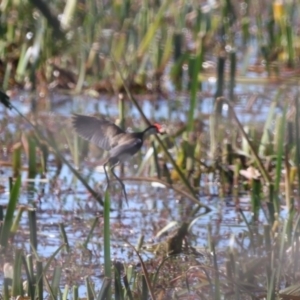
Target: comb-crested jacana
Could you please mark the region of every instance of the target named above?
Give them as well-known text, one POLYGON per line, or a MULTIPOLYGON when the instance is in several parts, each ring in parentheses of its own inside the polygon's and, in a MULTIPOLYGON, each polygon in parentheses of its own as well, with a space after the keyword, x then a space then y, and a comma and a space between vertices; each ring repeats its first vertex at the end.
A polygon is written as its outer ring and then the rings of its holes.
POLYGON ((162 126, 158 124, 151 125, 141 132, 127 133, 113 123, 103 118, 100 119, 95 117, 77 114, 74 114, 72 120, 73 127, 79 136, 95 144, 101 148, 109 152, 108 157, 103 164, 108 186, 109 186, 109 179, 106 171, 106 167, 109 166, 113 175, 121 185, 125 196, 126 202, 128 202, 126 191, 124 184, 114 171, 114 168, 119 164, 125 161, 135 154, 141 149, 145 137, 154 134, 164 134, 165 132, 162 126))

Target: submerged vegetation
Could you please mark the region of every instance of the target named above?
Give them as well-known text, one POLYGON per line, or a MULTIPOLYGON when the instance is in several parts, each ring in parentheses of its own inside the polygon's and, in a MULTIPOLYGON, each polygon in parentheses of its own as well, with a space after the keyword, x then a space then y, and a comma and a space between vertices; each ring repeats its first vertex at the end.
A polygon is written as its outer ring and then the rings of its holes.
POLYGON ((299 66, 299 9, 296 2, 266 1, 212 1, 199 5, 199 1, 73 1, 44 3, 40 1, 8 1, 1 1, 0 81, 1 85, 0 102, 0 229, 1 263, 4 271, 1 295, 4 300, 19 296, 31 298, 80 299, 300 299, 299 275, 299 223, 300 152, 298 70, 299 66), (69 115, 73 112, 91 112, 90 102, 93 114, 116 120, 121 128, 139 128, 157 119, 167 125, 168 135, 162 139, 157 136, 149 141, 140 153, 119 169, 120 176, 129 189, 127 206, 117 185, 106 189, 104 177, 93 169, 104 154, 72 133, 69 115), (141 98, 151 100, 147 109, 141 98), (230 220, 225 216, 230 210, 230 220))

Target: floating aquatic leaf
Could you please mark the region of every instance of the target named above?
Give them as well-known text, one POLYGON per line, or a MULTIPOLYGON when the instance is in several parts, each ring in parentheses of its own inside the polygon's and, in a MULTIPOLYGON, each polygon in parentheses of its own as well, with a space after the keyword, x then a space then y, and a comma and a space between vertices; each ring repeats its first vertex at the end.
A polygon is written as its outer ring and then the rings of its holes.
POLYGON ((249 167, 245 170, 240 170, 240 174, 248 179, 259 179, 261 177, 261 173, 256 169, 253 167, 251 166, 249 167))

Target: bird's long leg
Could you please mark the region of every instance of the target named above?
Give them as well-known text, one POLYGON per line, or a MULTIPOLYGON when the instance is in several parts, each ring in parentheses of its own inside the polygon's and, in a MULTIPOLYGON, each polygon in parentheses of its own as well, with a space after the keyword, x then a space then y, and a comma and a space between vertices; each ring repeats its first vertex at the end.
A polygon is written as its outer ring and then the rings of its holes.
POLYGON ((121 179, 118 177, 114 171, 114 169, 116 166, 115 164, 111 169, 111 171, 114 176, 121 185, 123 190, 126 202, 127 206, 128 204, 128 200, 125 186, 121 179))

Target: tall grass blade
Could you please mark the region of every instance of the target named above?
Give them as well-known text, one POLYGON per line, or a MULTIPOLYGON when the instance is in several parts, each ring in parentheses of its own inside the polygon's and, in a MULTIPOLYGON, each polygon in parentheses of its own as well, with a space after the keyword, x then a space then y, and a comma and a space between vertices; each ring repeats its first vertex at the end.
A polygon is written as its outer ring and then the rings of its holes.
MULTIPOLYGON (((82 32, 79 28, 78 30, 79 40, 81 46, 80 53, 80 62, 79 71, 79 75, 75 90, 75 93, 80 93, 82 89, 84 82, 86 70, 86 58, 85 49, 83 45, 84 41, 83 40, 82 32)), ((69 0, 69 2, 71 1, 76 2, 75 0, 69 0)))
POLYGON ((4 214, 4 210, 3 205, 0 205, 0 233, 2 230, 3 226, 4 214))
POLYGON ((47 172, 47 165, 49 153, 48 145, 46 143, 42 142, 40 142, 39 145, 39 147, 41 151, 41 164, 42 168, 41 170, 43 175, 45 175, 47 172))
POLYGON ((271 277, 269 281, 268 280, 267 293, 267 300, 272 300, 276 299, 275 296, 275 271, 273 271, 271 275, 271 277))
POLYGON ((7 245, 11 229, 11 227, 13 223, 13 217, 18 200, 20 191, 21 183, 21 177, 19 176, 14 184, 11 192, 10 195, 9 201, 6 212, 2 229, 0 239, 0 243, 1 247, 5 248, 7 245))
POLYGON ((36 211, 35 209, 31 209, 29 210, 28 211, 29 226, 30 234, 30 242, 32 246, 33 246, 35 251, 37 251, 38 242, 37 235, 37 230, 36 215, 36 211))
POLYGON ((174 47, 173 56, 174 62, 175 62, 180 58, 182 54, 183 38, 183 33, 180 31, 176 31, 173 36, 173 49, 174 47))
MULTIPOLYGON (((110 244, 110 196, 109 191, 107 188, 105 192, 104 207, 104 273, 106 278, 110 279, 112 278, 111 271, 111 265, 110 244)), ((108 293, 110 294, 110 290, 108 293)))
POLYGON ((60 22, 62 29, 66 30, 70 28, 72 20, 73 20, 75 11, 76 10, 77 0, 67 0, 66 3, 63 13, 61 17, 60 22))
POLYGON ((226 59, 224 55, 223 54, 218 57, 217 70, 217 89, 215 95, 215 99, 217 100, 216 105, 216 112, 219 116, 222 112, 223 104, 223 98, 222 98, 224 91, 223 92, 224 87, 225 73, 225 63, 226 59))
POLYGON ((24 210, 25 210, 25 206, 20 206, 18 209, 18 211, 16 216, 11 227, 11 234, 13 234, 14 235, 17 231, 18 230, 20 221, 24 210))
POLYGON ((57 298, 54 294, 53 289, 52 291, 52 287, 49 282, 48 277, 44 275, 44 279, 43 277, 48 293, 49 293, 49 298, 53 300, 56 300, 57 298))
POLYGON ((4 216, 3 209, 3 205, 0 205, 0 233, 2 231, 3 221, 3 214, 4 216))
POLYGON ((183 63, 189 55, 187 52, 184 56, 182 53, 182 48, 184 39, 183 38, 183 34, 181 31, 177 31, 174 33, 173 40, 173 58, 174 62, 171 69, 170 75, 175 85, 177 90, 181 90, 182 82, 182 73, 183 75, 182 66, 183 63))
POLYGON ((54 297, 54 299, 52 300, 56 300, 60 291, 59 289, 60 285, 62 271, 62 267, 60 266, 56 266, 53 274, 51 286, 54 297))
POLYGON ((139 252, 142 247, 144 243, 144 235, 140 235, 140 236, 137 242, 136 248, 139 252))
POLYGON ((123 280, 126 292, 125 295, 125 300, 127 296, 130 299, 128 300, 133 300, 133 297, 130 285, 128 281, 127 275, 124 275, 123 278, 123 280))
POLYGON ((293 33, 292 26, 289 21, 286 21, 286 35, 287 41, 288 63, 289 67, 293 68, 294 66, 294 57, 295 57, 293 41, 293 33))
POLYGON ((30 136, 28 138, 28 145, 29 149, 28 158, 28 177, 31 178, 35 178, 37 172, 36 163, 36 141, 34 137, 30 136))
POLYGON ((164 0, 158 12, 157 13, 155 18, 153 22, 149 27, 139 46, 137 50, 137 57, 140 58, 142 57, 149 46, 159 27, 161 23, 163 16, 167 10, 169 5, 172 2, 169 0, 164 0))
POLYGON ((93 290, 91 285, 90 278, 87 276, 86 275, 85 282, 86 289, 87 295, 87 300, 94 300, 93 290))
POLYGON ((148 166, 150 162, 149 162, 151 158, 154 154, 154 148, 152 147, 148 149, 148 150, 142 158, 142 160, 136 173, 137 176, 142 176, 143 172, 147 166, 148 166))
POLYGON ((11 299, 10 294, 9 288, 11 284, 10 281, 11 283, 11 278, 4 277, 3 282, 3 299, 5 300, 9 300, 11 299))
POLYGON ((13 297, 22 296, 23 294, 23 288, 21 279, 22 277, 21 266, 22 268, 22 257, 23 253, 22 249, 16 249, 15 252, 14 262, 13 269, 12 291, 12 295, 13 297))
POLYGON ((83 247, 87 249, 88 244, 91 238, 92 238, 93 232, 95 228, 98 223, 99 219, 99 217, 95 217, 95 218, 92 224, 91 228, 85 241, 83 244, 83 247))
POLYGON ((275 182, 274 186, 275 190, 274 204, 275 212, 279 213, 280 211, 279 194, 278 196, 279 191, 279 187, 281 179, 282 163, 282 161, 284 153, 284 144, 286 120, 286 115, 288 104, 286 103, 283 111, 282 116, 279 120, 277 131, 277 148, 276 155, 277 153, 276 165, 275 182))
POLYGON ((212 157, 214 157, 216 152, 217 144, 217 138, 216 134, 217 124, 216 116, 215 114, 211 114, 209 117, 209 128, 210 146, 210 151, 209 155, 212 157))
POLYGON ((285 253, 286 236, 288 227, 288 220, 285 220, 284 225, 282 229, 280 241, 279 255, 278 258, 278 264, 275 269, 274 267, 274 272, 276 272, 276 283, 275 287, 278 286, 279 286, 280 278, 281 278, 280 275, 283 268, 283 264, 284 260, 283 257, 285 253))
POLYGON ((114 263, 114 278, 115 290, 114 295, 116 300, 122 300, 124 299, 123 294, 123 292, 121 280, 121 274, 123 266, 123 264, 122 263, 117 261, 117 262, 114 263))
POLYGON ((22 48, 21 46, 20 54, 16 71, 16 79, 22 81, 25 75, 26 69, 27 68, 30 56, 30 47, 28 47, 26 43, 23 43, 22 48))
POLYGON ((247 227, 249 234, 250 241, 251 243, 252 248, 254 244, 254 233, 250 223, 248 221, 242 209, 239 209, 240 214, 241 214, 244 221, 247 227))
POLYGON ((236 68, 237 61, 236 56, 236 51, 234 50, 233 49, 230 53, 230 74, 229 91, 229 101, 234 101, 234 90, 235 86, 236 68))
POLYGON ((166 41, 164 47, 164 49, 160 64, 158 67, 159 67, 159 71, 162 72, 165 68, 167 64, 170 60, 171 54, 172 56, 173 34, 173 29, 172 31, 169 27, 167 30, 167 36, 166 41))
POLYGON ((183 77, 183 73, 182 68, 185 62, 188 61, 190 54, 187 52, 181 55, 181 56, 178 60, 174 62, 173 66, 171 67, 170 76, 175 83, 178 90, 180 90, 182 89, 183 77))
POLYGON ((261 188, 261 184, 260 180, 252 179, 252 183, 251 200, 252 207, 253 219, 254 221, 258 221, 259 212, 261 205, 260 196, 261 188))
POLYGON ((266 183, 271 184, 272 181, 270 176, 268 172, 266 170, 263 163, 255 150, 255 148, 250 140, 243 127, 236 115, 233 107, 231 103, 227 100, 223 98, 223 101, 226 102, 229 107, 231 111, 231 113, 241 132, 243 136, 247 142, 250 148, 256 162, 262 175, 266 182, 266 183))
POLYGON ((300 190, 300 126, 299 122, 300 118, 300 92, 298 91, 294 101, 295 109, 296 110, 294 122, 295 122, 295 132, 296 138, 295 136, 296 142, 296 153, 295 157, 297 172, 297 182, 299 192, 300 190))
POLYGON ((219 271, 218 266, 217 257, 215 249, 215 242, 214 244, 213 240, 211 244, 212 250, 213 261, 215 274, 214 275, 215 280, 214 285, 214 299, 216 300, 220 300, 221 298, 220 284, 219 275, 219 271))
POLYGON ((187 131, 192 132, 194 128, 194 116, 196 112, 197 100, 197 94, 199 87, 199 82, 198 75, 200 71, 202 64, 203 56, 202 51, 204 51, 203 47, 200 47, 200 49, 196 56, 190 59, 190 67, 192 67, 191 74, 192 72, 191 82, 190 97, 190 101, 188 117, 187 124, 187 131))
POLYGON ((274 203, 273 203, 275 195, 274 188, 274 184, 270 184, 268 188, 269 188, 269 193, 268 198, 267 205, 269 213, 270 220, 268 221, 272 224, 274 223, 275 219, 275 214, 274 203))
POLYGON ((8 83, 9 85, 9 79, 11 75, 12 67, 12 62, 7 62, 6 69, 5 67, 5 72, 2 85, 3 90, 8 90, 9 86, 8 83))
POLYGON ((65 249, 67 253, 70 253, 70 248, 67 235, 65 229, 65 227, 63 223, 60 223, 59 226, 61 237, 63 241, 63 242, 65 245, 65 249))
POLYGON ((30 299, 33 300, 35 299, 36 281, 35 275, 33 269, 33 262, 32 255, 30 254, 25 258, 23 254, 22 258, 23 264, 24 265, 27 277, 28 287, 28 292, 27 290, 28 295, 32 298, 30 299))
POLYGON ((43 287, 43 266, 42 261, 38 260, 36 262, 36 271, 37 289, 37 297, 39 300, 43 300, 43 296, 44 292, 43 287))
POLYGON ((65 285, 65 288, 63 292, 62 299, 63 300, 68 300, 69 290, 69 286, 67 285, 65 285))
POLYGON ((111 279, 106 277, 103 280, 103 282, 99 293, 97 297, 97 300, 108 299, 110 298, 108 298, 110 294, 111 279))
MULTIPOLYGON (((79 287, 74 285, 72 290, 73 300, 79 300, 78 288, 79 287)), ((102 299, 104 299, 103 297, 102 299)))
MULTIPOLYGON (((126 116, 125 108, 126 108, 124 99, 124 95, 122 94, 120 94, 119 97, 118 105, 119 109, 119 125, 121 129, 125 131, 125 114, 126 116)), ((124 164, 121 164, 120 169, 120 176, 123 177, 124 175, 124 164)), ((120 202, 120 206, 122 206, 122 202, 120 202)))
POLYGON ((12 164, 13 171, 14 177, 18 177, 20 173, 22 166, 21 157, 22 151, 21 147, 21 143, 16 143, 13 147, 12 164))
POLYGON ((142 258, 139 253, 135 248, 135 247, 128 242, 127 242, 128 244, 136 254, 138 257, 142 267, 143 273, 149 293, 152 300, 155 300, 156 298, 154 294, 154 290, 151 283, 147 269, 142 258))
POLYGON ((43 269, 42 262, 37 253, 34 249, 32 245, 31 247, 33 252, 37 260, 36 262, 36 266, 37 272, 36 279, 38 288, 38 295, 40 295, 40 292, 43 293, 43 273, 46 274, 52 262, 57 254, 62 250, 65 245, 63 243, 50 257, 47 261, 47 262, 44 268, 43 269), (40 289, 40 285, 41 285, 42 291, 39 290, 40 289), (42 269, 39 269, 40 268, 42 269))
POLYGON ((159 162, 158 153, 157 148, 154 142, 151 143, 153 151, 154 164, 156 172, 157 177, 160 178, 161 178, 161 172, 159 162))
POLYGON ((269 131, 271 130, 272 123, 274 120, 274 115, 278 102, 279 99, 282 94, 283 90, 279 88, 269 108, 266 122, 265 122, 262 136, 258 152, 260 157, 267 154, 265 152, 267 148, 267 145, 271 143, 270 139, 270 135, 269 131))
POLYGON ((149 295, 147 283, 146 278, 145 280, 145 275, 142 275, 142 292, 141 299, 146 300, 148 299, 148 295, 149 295))
POLYGON ((112 43, 111 50, 113 53, 114 57, 116 57, 117 61, 120 61, 122 57, 122 56, 126 50, 126 47, 127 37, 125 34, 121 33, 122 34, 115 34, 113 37, 112 43))
POLYGON ((25 269, 27 280, 27 284, 26 291, 25 291, 29 297, 33 300, 34 300, 34 294, 35 292, 34 287, 34 283, 31 276, 29 272, 29 268, 28 266, 24 255, 22 255, 22 262, 25 269))

